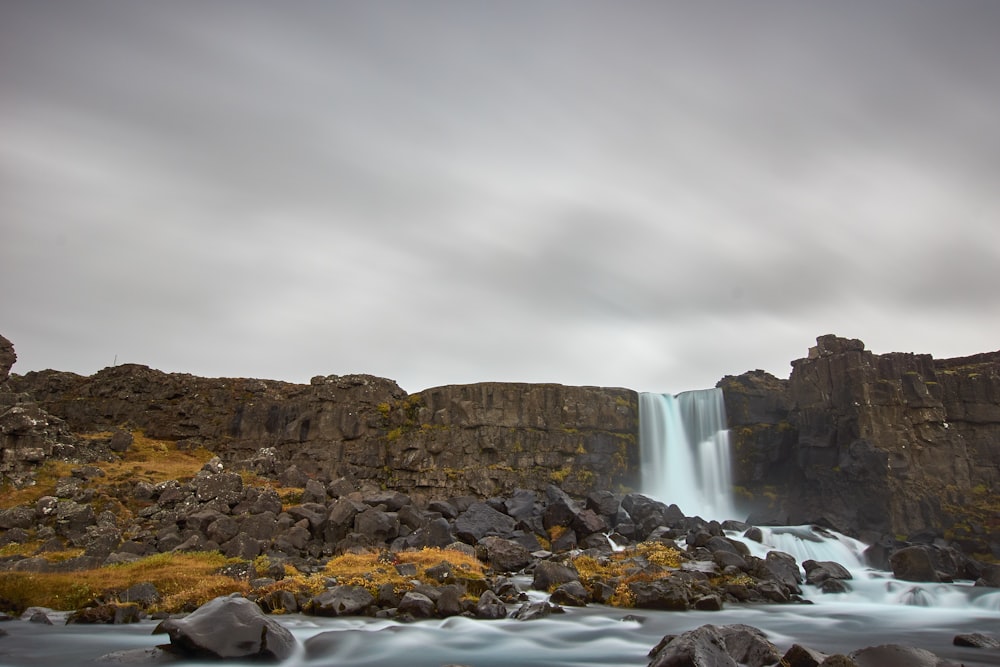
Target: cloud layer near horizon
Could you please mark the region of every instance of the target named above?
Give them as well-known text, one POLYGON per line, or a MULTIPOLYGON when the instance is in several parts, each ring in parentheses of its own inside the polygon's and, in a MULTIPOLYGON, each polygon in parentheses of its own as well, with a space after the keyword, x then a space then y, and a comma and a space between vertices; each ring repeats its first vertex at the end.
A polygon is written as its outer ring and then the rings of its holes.
POLYGON ((204 375, 256 376, 304 382, 316 374, 363 372, 392 377, 410 392, 440 384, 489 380, 548 381, 674 391, 712 385, 723 375, 761 367, 782 377, 820 333, 860 337, 876 352, 900 350, 955 356, 997 349, 1000 326, 1000 136, 994 119, 1000 104, 1000 7, 991 2, 703 3, 292 3, 234 2, 117 3, 5 3, 0 8, 0 194, 4 240, 0 254, 0 329, 18 348, 17 373, 49 367, 89 374, 118 360, 204 375))

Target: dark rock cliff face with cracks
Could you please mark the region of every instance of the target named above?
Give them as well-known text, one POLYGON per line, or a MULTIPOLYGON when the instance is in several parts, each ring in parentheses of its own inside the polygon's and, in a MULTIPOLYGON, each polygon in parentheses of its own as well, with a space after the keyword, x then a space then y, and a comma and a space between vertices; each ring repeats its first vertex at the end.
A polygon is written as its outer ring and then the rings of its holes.
POLYGON ((411 493, 496 495, 521 487, 540 489, 553 482, 578 495, 595 490, 629 487, 637 470, 637 397, 633 390, 539 384, 488 383, 434 388, 409 396, 391 380, 365 375, 315 377, 308 385, 249 379, 207 379, 184 374, 169 374, 138 365, 123 365, 102 370, 91 377, 53 371, 33 372, 10 379, 16 391, 29 393, 42 409, 63 419, 74 432, 112 431, 119 428, 142 430, 146 436, 209 449, 234 468, 250 468, 266 475, 285 474, 293 482, 313 478, 328 481, 342 476, 411 493))
POLYGON ((874 354, 860 341, 823 335, 807 358, 794 361, 790 379, 782 381, 760 370, 724 379, 718 384, 724 391, 736 452, 736 483, 743 500, 754 506, 758 517, 791 524, 822 519, 873 540, 879 535, 941 537, 957 541, 968 553, 1000 556, 1000 506, 994 498, 1000 479, 1000 351, 955 359, 936 360, 928 355, 902 353, 874 354))

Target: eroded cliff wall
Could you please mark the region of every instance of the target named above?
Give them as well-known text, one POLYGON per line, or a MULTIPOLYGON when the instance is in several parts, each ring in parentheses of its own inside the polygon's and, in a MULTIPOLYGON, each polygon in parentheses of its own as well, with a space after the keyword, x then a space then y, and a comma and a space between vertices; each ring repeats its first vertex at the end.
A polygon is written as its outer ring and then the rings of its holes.
POLYGON ((10 377, 12 390, 30 395, 43 410, 62 419, 78 434, 138 428, 151 438, 177 441, 187 447, 205 447, 235 467, 251 468, 268 475, 291 474, 326 480, 347 476, 359 482, 410 492, 484 496, 507 493, 518 487, 541 489, 555 481, 572 494, 631 486, 637 473, 638 398, 633 390, 539 384, 488 383, 434 388, 409 396, 391 380, 364 375, 315 377, 308 385, 249 379, 209 378, 164 373, 141 365, 124 365, 105 369, 90 377, 47 370, 10 377))
POLYGON ((721 380, 736 446, 736 483, 742 495, 762 517, 792 523, 824 519, 872 538, 880 534, 903 536, 925 531, 960 541, 971 554, 997 549, 1000 536, 1000 508, 992 496, 1000 481, 1000 351, 960 359, 934 360, 931 356, 905 353, 872 354, 861 341, 822 335, 807 358, 795 361, 787 382, 759 371, 721 380))

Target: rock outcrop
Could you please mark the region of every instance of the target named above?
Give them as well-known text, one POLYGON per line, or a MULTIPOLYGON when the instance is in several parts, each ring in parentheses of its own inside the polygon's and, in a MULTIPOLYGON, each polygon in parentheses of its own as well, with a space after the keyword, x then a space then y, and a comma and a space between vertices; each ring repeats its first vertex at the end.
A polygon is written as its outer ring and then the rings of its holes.
POLYGON ((325 482, 342 477, 411 493, 496 495, 521 487, 540 489, 553 482, 580 496, 596 489, 616 489, 633 484, 637 471, 638 396, 631 390, 544 384, 485 383, 434 388, 409 396, 391 380, 365 375, 315 377, 308 386, 254 379, 208 378, 166 373, 131 364, 107 368, 90 377, 54 371, 32 372, 9 380, 17 391, 30 394, 42 409, 63 419, 74 432, 108 432, 124 427, 143 431, 149 437, 210 449, 231 467, 251 468, 266 476, 299 474, 301 486, 309 477, 325 482))
POLYGON ((905 353, 873 354, 860 341, 822 335, 807 358, 795 361, 788 381, 757 371, 720 380, 736 445, 736 482, 745 500, 754 505, 756 520, 771 519, 780 523, 824 522, 874 541, 880 536, 948 538, 962 545, 967 553, 1000 557, 1000 519, 993 495, 1000 481, 1000 351, 957 359, 935 360, 931 356, 905 353))

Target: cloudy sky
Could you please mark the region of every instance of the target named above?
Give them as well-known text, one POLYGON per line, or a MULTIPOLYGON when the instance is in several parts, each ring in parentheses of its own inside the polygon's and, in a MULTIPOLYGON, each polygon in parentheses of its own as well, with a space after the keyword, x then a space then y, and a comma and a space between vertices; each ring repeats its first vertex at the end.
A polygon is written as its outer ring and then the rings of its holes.
POLYGON ((363 372, 389 377, 411 392, 442 384, 497 380, 616 386, 671 392, 714 385, 721 376, 763 367, 782 378, 822 333, 862 338, 874 352, 913 351, 953 357, 1000 348, 1000 6, 995 0, 783 2, 402 1, 398 2, 0 0, 0 332, 15 343, 18 373, 49 368, 89 374, 118 361, 207 376, 247 376, 306 382, 315 375, 363 372))

